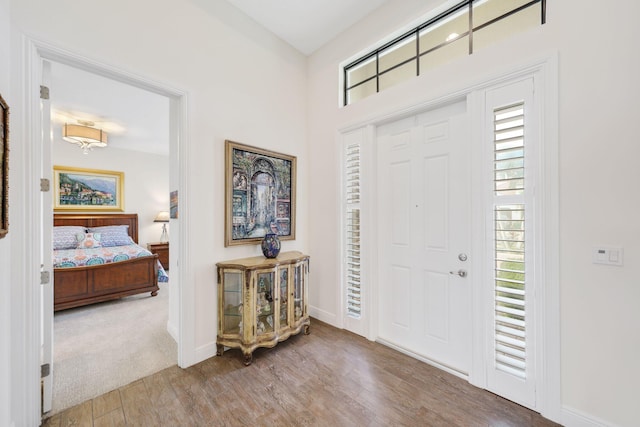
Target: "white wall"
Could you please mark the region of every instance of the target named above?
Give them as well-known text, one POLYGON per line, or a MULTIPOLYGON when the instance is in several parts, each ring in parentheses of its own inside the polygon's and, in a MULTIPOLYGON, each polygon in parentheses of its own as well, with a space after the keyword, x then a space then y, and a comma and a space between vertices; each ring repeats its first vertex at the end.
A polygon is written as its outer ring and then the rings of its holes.
POLYGON ((293 247, 306 250, 306 204, 305 83, 305 60, 303 56, 266 31, 222 0, 145 1, 131 2, 124 0, 108 2, 69 0, 64 5, 29 0, 12 3, 12 18, 17 28, 34 37, 119 68, 180 88, 188 93, 189 172, 192 200, 180 204, 180 219, 189 221, 193 235, 185 236, 191 257, 193 280, 197 297, 196 316, 196 347, 215 344, 216 333, 215 261, 261 253, 258 246, 243 246, 224 249, 224 142, 225 138, 298 156, 300 175, 298 191, 298 228, 296 242, 285 242, 283 251, 293 247), (85 20, 87 9, 100 14, 100 20, 85 20))
POLYGON ((53 154, 53 165, 115 171, 124 173, 124 213, 137 213, 139 225, 139 244, 144 247, 150 242, 156 242, 160 240, 162 225, 153 221, 158 211, 169 211, 169 156, 118 149, 110 147, 102 149, 97 148, 85 155, 79 147, 62 140, 60 135, 54 133, 53 154))
MULTIPOLYGON (((191 235, 185 237, 192 260, 192 274, 196 295, 196 346, 207 349, 215 340, 215 261, 260 253, 257 246, 223 248, 224 213, 223 142, 226 138, 298 156, 298 220, 297 241, 283 243, 283 250, 298 249, 309 252, 313 258, 311 304, 328 319, 339 320, 338 267, 335 254, 338 243, 337 218, 338 181, 336 131, 343 126, 423 102, 550 51, 559 51, 559 74, 561 271, 562 402, 567 411, 612 425, 628 426, 636 423, 636 385, 640 380, 640 366, 636 361, 640 343, 640 318, 636 314, 640 293, 639 278, 640 226, 635 218, 640 206, 635 187, 640 178, 637 162, 640 152, 635 127, 640 68, 635 42, 640 36, 635 20, 640 12, 640 4, 628 0, 616 3, 619 9, 603 14, 601 2, 570 0, 548 3, 548 23, 543 27, 517 36, 347 108, 338 110, 338 63, 438 5, 439 1, 393 0, 308 59, 309 74, 305 77, 305 59, 220 0, 98 1, 67 0, 62 8, 60 3, 22 0, 11 2, 13 23, 19 29, 72 51, 188 91, 189 177, 192 198, 180 210, 181 220, 191 221, 191 235), (615 244, 625 248, 625 265, 619 268, 591 264, 591 247, 596 244, 615 244), (78 20, 88 9, 100 14, 101 20, 78 20)), ((10 240, 0 241, 3 284, 6 279, 10 240)), ((7 93, 4 63, 0 61, 0 90, 7 93)), ((0 11, 6 10, 7 0, 0 0, 0 11)), ((0 50, 7 47, 2 36, 0 50)))
MULTIPOLYGON (((298 160, 297 227, 296 240, 283 242, 283 250, 308 250, 308 194, 306 128, 306 58, 222 0, 117 0, 106 2, 91 0, 67 0, 63 2, 43 2, 35 0, 12 1, 12 29, 78 55, 177 89, 186 93, 187 109, 186 140, 181 141, 186 150, 188 194, 180 194, 180 220, 188 224, 189 235, 180 236, 189 255, 188 264, 180 266, 190 280, 180 285, 194 291, 195 304, 187 310, 195 316, 195 343, 190 352, 202 358, 214 355, 217 323, 215 262, 222 260, 262 254, 258 245, 224 248, 224 140, 228 139, 297 156, 298 160), (100 19, 86 19, 89 12, 100 19)), ((21 62, 18 47, 11 61, 21 62)), ((15 182, 17 189, 25 183, 15 182)))
MULTIPOLYGON (((10 409, 11 401, 11 384, 9 380, 11 373, 10 357, 11 339, 11 299, 7 297, 11 294, 10 282, 11 248, 11 232, 0 241, 0 294, 6 297, 0 299, 0 379, 0 425, 10 425, 11 413, 10 409)), ((9 0, 0 0, 0 58, 8 58, 10 49, 9 0)), ((0 64, 0 94, 11 107, 13 100, 10 93, 9 62, 2 60, 0 64)), ((10 214, 9 220, 14 221, 10 214)))
POLYGON ((640 56, 636 54, 640 31, 635 21, 640 11, 640 4, 632 1, 616 2, 616 8, 604 13, 601 2, 572 0, 548 2, 547 24, 498 44, 343 109, 337 108, 339 63, 420 16, 440 1, 392 0, 309 58, 309 127, 311 192, 309 224, 324 224, 310 229, 311 253, 316 266, 314 280, 310 298, 315 310, 328 320, 339 319, 338 265, 334 254, 339 243, 337 229, 336 214, 338 207, 336 132, 342 127, 427 101, 554 51, 559 54, 560 267, 561 305, 562 403, 567 425, 577 425, 581 422, 625 426, 637 425, 637 385, 640 381, 640 365, 636 362, 640 348, 640 318, 637 314, 640 300, 640 224, 637 220, 640 203, 636 187, 640 179, 640 169, 637 165, 640 152, 637 135, 637 99, 640 94, 640 56), (592 246, 602 244, 624 246, 624 267, 613 267, 591 264, 592 246), (332 177, 328 183, 315 176, 332 177))

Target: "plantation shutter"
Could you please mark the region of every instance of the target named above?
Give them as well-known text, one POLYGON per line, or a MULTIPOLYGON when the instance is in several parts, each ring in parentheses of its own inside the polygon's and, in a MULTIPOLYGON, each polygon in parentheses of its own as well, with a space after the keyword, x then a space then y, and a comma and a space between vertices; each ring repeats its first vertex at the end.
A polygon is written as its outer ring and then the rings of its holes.
POLYGON ((345 258, 346 308, 348 316, 359 319, 362 311, 361 288, 360 230, 360 193, 361 189, 360 170, 360 143, 346 145, 345 160, 345 194, 346 198, 345 203, 346 210, 345 215, 345 246, 344 250, 345 258))
POLYGON ((525 228, 525 178, 524 102, 494 110, 494 253, 495 317, 494 352, 496 369, 519 378, 526 379, 527 371, 527 322, 525 308, 526 299, 525 228))

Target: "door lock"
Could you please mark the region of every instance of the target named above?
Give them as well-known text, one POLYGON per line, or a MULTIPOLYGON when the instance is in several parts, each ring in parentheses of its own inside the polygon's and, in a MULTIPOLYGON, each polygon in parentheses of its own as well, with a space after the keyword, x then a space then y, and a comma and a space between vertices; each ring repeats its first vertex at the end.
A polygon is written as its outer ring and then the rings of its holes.
POLYGON ((456 272, 452 271, 450 271, 450 274, 455 275, 457 275, 463 278, 467 276, 467 271, 465 270, 461 269, 456 272))

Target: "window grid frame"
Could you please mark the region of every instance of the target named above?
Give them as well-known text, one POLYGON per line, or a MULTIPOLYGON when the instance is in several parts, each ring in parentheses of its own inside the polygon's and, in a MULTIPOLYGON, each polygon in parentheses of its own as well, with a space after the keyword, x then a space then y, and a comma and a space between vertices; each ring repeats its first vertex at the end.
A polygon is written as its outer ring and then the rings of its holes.
POLYGON ((546 0, 532 0, 524 4, 473 28, 473 4, 480 0, 464 0, 423 23, 353 61, 343 67, 343 106, 349 106, 349 91, 376 79, 376 93, 380 93, 380 76, 392 71, 412 61, 416 61, 416 76, 420 76, 420 58, 459 40, 464 37, 469 36, 469 55, 473 54, 473 33, 522 11, 539 3, 541 10, 540 22, 543 26, 546 22, 546 0), (420 54, 420 32, 456 13, 464 8, 468 8, 469 21, 468 30, 454 38, 443 42, 425 51, 420 54), (412 36, 416 36, 416 55, 402 61, 382 71, 379 68, 379 54, 390 47, 397 45, 412 36), (348 74, 351 69, 371 59, 375 60, 376 66, 375 75, 366 78, 358 83, 348 86, 349 79, 348 74))

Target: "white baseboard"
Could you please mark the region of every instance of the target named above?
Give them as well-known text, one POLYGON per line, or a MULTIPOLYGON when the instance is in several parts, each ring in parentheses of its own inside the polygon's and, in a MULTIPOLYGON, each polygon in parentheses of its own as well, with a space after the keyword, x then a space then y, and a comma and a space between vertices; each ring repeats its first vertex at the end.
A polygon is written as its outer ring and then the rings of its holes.
POLYGON ((178 330, 175 324, 168 322, 167 323, 167 331, 177 344, 179 342, 178 337, 179 337, 178 330))
POLYGON ((617 425, 597 418, 591 415, 570 407, 563 406, 562 411, 562 424, 567 427, 618 427, 617 425))
POLYGON ((332 313, 325 311, 313 306, 310 306, 309 311, 310 316, 324 322, 336 327, 341 328, 343 327, 338 323, 338 318, 335 313, 332 313))
POLYGON ((196 348, 194 356, 195 358, 194 364, 201 362, 207 359, 215 356, 217 351, 217 346, 215 341, 196 348))

